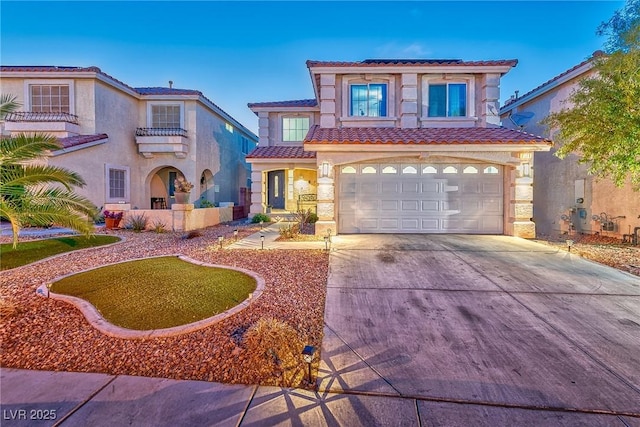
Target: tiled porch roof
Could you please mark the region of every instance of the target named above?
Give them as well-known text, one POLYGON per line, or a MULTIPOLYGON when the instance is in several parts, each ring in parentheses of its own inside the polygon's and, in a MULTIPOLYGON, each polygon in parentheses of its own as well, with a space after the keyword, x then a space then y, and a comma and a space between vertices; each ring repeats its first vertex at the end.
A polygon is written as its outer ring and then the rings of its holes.
POLYGON ((61 144, 63 149, 67 149, 72 147, 76 147, 85 144, 102 140, 108 138, 107 134, 101 133, 103 134, 80 135, 62 138, 58 138, 58 142, 61 144))
POLYGON ((308 60, 306 63, 308 68, 317 67, 375 67, 392 65, 395 66, 421 66, 425 65, 432 66, 468 66, 472 67, 483 66, 515 66, 518 62, 516 59, 498 60, 464 61, 459 59, 367 59, 362 61, 347 62, 337 61, 322 61, 308 60))
POLYGON ((303 99, 301 100, 275 101, 271 102, 265 102, 249 103, 248 106, 249 108, 272 107, 316 107, 317 103, 316 99, 303 99))
POLYGON ((267 159, 265 158, 286 159, 312 159, 316 158, 316 152, 305 151, 303 146, 296 146, 292 147, 288 146, 270 146, 268 147, 257 147, 245 157, 248 158, 260 158, 267 159))
POLYGON ((485 145, 508 144, 519 144, 526 145, 535 144, 552 145, 552 141, 538 136, 519 131, 501 127, 479 128, 418 128, 414 129, 400 128, 322 128, 316 125, 311 128, 304 141, 305 144, 348 144, 361 145, 384 144, 407 145, 457 145, 474 144, 485 145))

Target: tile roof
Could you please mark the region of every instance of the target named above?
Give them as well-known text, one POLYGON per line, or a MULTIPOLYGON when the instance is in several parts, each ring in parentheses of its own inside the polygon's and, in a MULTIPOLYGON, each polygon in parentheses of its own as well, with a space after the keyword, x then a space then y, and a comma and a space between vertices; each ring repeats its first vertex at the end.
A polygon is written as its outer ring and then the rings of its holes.
POLYGON ((308 60, 306 63, 308 68, 317 67, 374 67, 387 65, 400 66, 417 66, 421 65, 440 66, 449 66, 453 65, 458 66, 517 66, 518 59, 500 60, 466 61, 455 59, 365 59, 367 60, 352 62, 330 61, 320 61, 308 60))
POLYGON ((436 145, 440 144, 447 145, 481 144, 485 145, 492 144, 538 144, 551 145, 552 141, 538 136, 515 130, 502 127, 472 128, 418 128, 414 129, 400 128, 323 128, 313 125, 304 141, 305 144, 351 144, 355 145, 368 144, 425 145, 436 145))
POLYGON ((245 157, 248 158, 266 158, 299 159, 311 159, 316 158, 316 153, 312 151, 305 151, 303 146, 271 146, 267 147, 257 147, 245 157))
POLYGON ((66 149, 97 141, 109 138, 107 134, 101 133, 103 134, 80 135, 62 138, 58 138, 58 142, 61 144, 63 149, 66 149))
POLYGON ((187 89, 170 88, 164 87, 138 87, 133 89, 141 95, 192 95, 203 96, 202 92, 197 90, 187 89))
POLYGON ((271 102, 265 102, 251 103, 247 104, 249 108, 260 107, 317 107, 317 99, 303 99, 301 100, 275 101, 271 102))
POLYGON ((606 54, 602 51, 598 50, 593 53, 591 57, 585 60, 571 68, 543 83, 531 90, 522 95, 517 98, 508 99, 505 103, 502 108, 506 107, 512 103, 517 101, 534 93, 546 87, 568 75, 574 71, 593 61, 595 58, 604 56, 606 54))
POLYGON ((102 73, 99 67, 93 66, 87 67, 65 66, 0 66, 0 71, 9 72, 91 72, 102 73))

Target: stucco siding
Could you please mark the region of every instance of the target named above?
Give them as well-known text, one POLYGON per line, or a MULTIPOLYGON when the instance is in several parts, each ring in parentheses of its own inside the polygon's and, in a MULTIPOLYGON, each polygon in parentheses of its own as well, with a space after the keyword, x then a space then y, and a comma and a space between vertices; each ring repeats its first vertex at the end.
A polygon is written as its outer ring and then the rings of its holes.
MULTIPOLYGON (((579 157, 573 153, 561 160, 555 155, 558 145, 549 152, 536 152, 534 156, 534 205, 533 216, 538 235, 550 235, 560 233, 598 233, 620 237, 633 231, 633 227, 640 226, 640 192, 634 192, 629 184, 617 188, 608 178, 598 179, 589 174, 587 165, 578 163, 579 157), (593 215, 600 216, 603 212, 609 217, 614 218, 614 231, 602 231, 600 222, 592 219, 593 215), (584 200, 579 204, 579 197, 584 200)), ((548 114, 572 106, 567 100, 581 79, 591 74, 588 72, 569 80, 517 107, 518 112, 531 112, 536 115, 524 127, 523 131, 548 137, 553 140, 556 134, 540 123, 548 114)), ((510 128, 517 128, 506 113, 501 116, 503 126, 510 128)))

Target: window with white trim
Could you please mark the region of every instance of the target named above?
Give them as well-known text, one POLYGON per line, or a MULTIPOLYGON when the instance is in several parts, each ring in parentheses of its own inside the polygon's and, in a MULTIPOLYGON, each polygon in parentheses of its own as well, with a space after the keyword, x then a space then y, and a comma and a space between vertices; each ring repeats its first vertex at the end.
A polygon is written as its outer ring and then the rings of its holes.
POLYGON ((130 174, 130 167, 114 165, 106 165, 106 175, 105 179, 106 183, 106 203, 121 202, 126 202, 129 200, 130 174))
POLYGON ((354 84, 350 85, 350 95, 349 116, 376 117, 387 117, 387 84, 379 83, 372 83, 370 84, 354 84))
POLYGON ((467 117, 467 83, 430 83, 428 89, 428 117, 467 117))
POLYGON ((151 106, 151 128, 182 128, 181 121, 181 105, 159 104, 151 106))
POLYGON ((282 141, 287 142, 296 142, 303 141, 305 137, 309 130, 310 124, 309 117, 282 117, 282 141))
POLYGON ((69 85, 61 85, 39 84, 35 85, 29 85, 30 106, 32 112, 38 112, 51 113, 55 112, 70 113, 70 96, 69 85))

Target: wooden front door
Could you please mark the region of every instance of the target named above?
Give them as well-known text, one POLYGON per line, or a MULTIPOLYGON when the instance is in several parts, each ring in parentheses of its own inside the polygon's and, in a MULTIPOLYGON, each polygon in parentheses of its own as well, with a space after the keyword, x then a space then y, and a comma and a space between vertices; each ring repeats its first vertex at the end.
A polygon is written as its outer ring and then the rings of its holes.
POLYGON ((267 203, 274 209, 284 209, 285 207, 284 191, 285 187, 284 176, 284 170, 274 171, 268 172, 268 199, 267 203))

